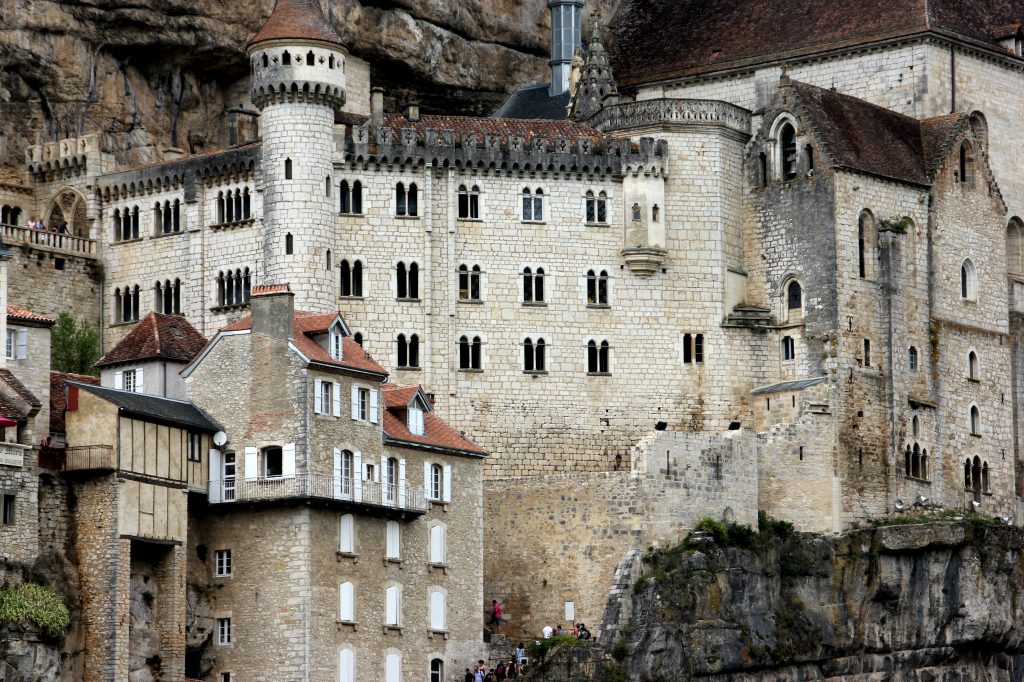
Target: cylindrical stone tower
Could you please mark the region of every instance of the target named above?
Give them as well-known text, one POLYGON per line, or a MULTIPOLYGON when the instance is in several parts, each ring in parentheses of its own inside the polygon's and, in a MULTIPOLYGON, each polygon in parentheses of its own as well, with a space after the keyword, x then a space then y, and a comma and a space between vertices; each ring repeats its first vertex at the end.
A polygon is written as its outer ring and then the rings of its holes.
POLYGON ((252 102, 262 111, 262 169, 264 181, 264 266, 258 277, 264 283, 290 283, 297 308, 313 311, 336 310, 336 283, 332 271, 335 226, 332 157, 334 114, 346 102, 345 77, 347 54, 339 36, 328 23, 317 0, 279 0, 268 20, 247 46, 252 72, 252 102))

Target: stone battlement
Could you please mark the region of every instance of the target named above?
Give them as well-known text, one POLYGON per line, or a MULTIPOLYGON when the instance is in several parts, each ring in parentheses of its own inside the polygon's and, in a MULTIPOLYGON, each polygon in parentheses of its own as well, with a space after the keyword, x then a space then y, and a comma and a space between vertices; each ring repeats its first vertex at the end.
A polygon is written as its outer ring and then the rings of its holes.
POLYGON ((422 134, 414 128, 395 129, 387 127, 373 128, 367 124, 353 127, 351 139, 346 140, 343 153, 346 161, 361 163, 369 162, 409 165, 431 163, 438 166, 516 171, 564 172, 621 175, 641 173, 666 176, 668 168, 668 145, 666 141, 644 138, 637 143, 627 140, 582 136, 575 139, 560 136, 550 140, 539 136, 528 140, 520 135, 486 134, 482 139, 474 132, 456 137, 455 131, 426 129, 422 134))

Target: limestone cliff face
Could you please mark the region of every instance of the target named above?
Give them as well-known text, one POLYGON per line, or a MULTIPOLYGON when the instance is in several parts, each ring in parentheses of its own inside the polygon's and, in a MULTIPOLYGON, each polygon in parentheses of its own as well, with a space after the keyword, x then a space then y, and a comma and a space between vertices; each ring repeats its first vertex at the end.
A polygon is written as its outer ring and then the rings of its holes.
MULTIPOLYGON (((232 2, 205 0, 0 0, 0 134, 0 162, 20 163, 25 145, 98 131, 106 132, 131 163, 158 160, 157 152, 168 145, 184 148, 221 145, 227 142, 226 108, 248 104, 248 65, 243 48, 271 11, 274 1, 232 2)), ((547 79, 549 16, 545 0, 328 0, 329 17, 353 54, 371 63, 373 81, 387 89, 392 104, 416 98, 426 112, 489 114, 517 84, 547 79)), ((592 0, 587 3, 609 17, 617 0, 592 0)))
POLYGON ((935 525, 896 526, 854 532, 839 538, 795 538, 757 551, 706 547, 696 551, 660 553, 647 563, 648 574, 633 596, 633 620, 616 652, 630 680, 773 680, 781 682, 812 679, 845 680, 1020 680, 1024 666, 1024 554, 1024 531, 1006 526, 935 525))

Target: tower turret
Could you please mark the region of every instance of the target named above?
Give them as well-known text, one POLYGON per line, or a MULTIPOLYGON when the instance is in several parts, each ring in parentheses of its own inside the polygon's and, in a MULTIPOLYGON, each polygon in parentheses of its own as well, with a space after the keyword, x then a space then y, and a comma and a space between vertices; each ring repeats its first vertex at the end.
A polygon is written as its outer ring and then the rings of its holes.
POLYGON ((318 0, 278 0, 270 18, 247 46, 252 72, 252 102, 262 111, 262 167, 264 178, 264 268, 260 275, 262 281, 290 283, 296 296, 296 306, 315 311, 336 309, 336 294, 330 254, 334 248, 334 228, 332 164, 334 112, 345 104, 346 64, 348 55, 336 31, 327 23, 318 0))
POLYGON ((556 96, 565 93, 569 88, 569 77, 574 53, 581 43, 582 21, 582 10, 585 0, 547 0, 551 15, 551 73, 550 96, 556 96))

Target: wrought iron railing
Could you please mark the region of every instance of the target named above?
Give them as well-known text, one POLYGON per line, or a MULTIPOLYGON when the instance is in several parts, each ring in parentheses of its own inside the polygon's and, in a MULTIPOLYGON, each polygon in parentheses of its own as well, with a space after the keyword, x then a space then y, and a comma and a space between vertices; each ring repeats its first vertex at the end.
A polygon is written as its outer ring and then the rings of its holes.
POLYGON ((354 502, 377 507, 400 510, 424 512, 428 509, 424 489, 398 484, 389 484, 328 475, 310 474, 298 474, 291 477, 278 477, 247 479, 240 478, 209 481, 209 497, 212 504, 224 503, 280 500, 285 499, 318 499, 354 502))

